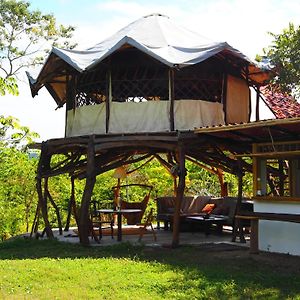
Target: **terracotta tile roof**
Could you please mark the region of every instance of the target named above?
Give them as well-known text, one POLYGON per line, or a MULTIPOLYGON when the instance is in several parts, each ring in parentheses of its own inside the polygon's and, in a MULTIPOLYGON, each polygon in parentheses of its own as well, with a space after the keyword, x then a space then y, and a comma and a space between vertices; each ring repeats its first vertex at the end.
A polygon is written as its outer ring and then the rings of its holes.
POLYGON ((282 92, 274 91, 268 88, 263 88, 262 87, 261 92, 265 99, 266 103, 273 112, 278 119, 288 118, 295 117, 300 117, 300 103, 297 102, 292 96, 282 92))

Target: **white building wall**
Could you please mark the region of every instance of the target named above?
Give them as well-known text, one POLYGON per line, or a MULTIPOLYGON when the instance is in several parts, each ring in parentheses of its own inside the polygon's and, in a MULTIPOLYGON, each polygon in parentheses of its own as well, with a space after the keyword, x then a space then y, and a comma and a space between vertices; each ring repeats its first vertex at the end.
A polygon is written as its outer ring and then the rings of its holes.
MULTIPOLYGON (((298 223, 287 222, 277 221, 259 220, 259 250, 281 253, 286 253, 294 255, 300 255, 300 224, 298 223)), ((282 213, 300 214, 300 203, 292 202, 280 202, 280 203, 268 200, 266 201, 258 200, 260 201, 254 201, 254 212, 282 213)))

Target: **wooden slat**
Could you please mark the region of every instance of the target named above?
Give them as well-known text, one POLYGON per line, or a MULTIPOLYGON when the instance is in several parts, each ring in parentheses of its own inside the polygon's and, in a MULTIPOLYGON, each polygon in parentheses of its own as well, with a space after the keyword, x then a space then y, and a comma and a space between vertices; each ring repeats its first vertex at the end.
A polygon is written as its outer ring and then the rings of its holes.
POLYGON ((270 158, 287 158, 293 156, 299 156, 300 154, 300 150, 295 150, 297 151, 289 151, 277 152, 279 151, 273 152, 258 153, 238 154, 234 156, 238 157, 253 157, 270 158))
POLYGON ((300 198, 299 197, 295 197, 279 196, 256 196, 251 199, 258 201, 268 201, 273 202, 271 201, 278 202, 300 202, 300 198))
POLYGON ((170 110, 170 130, 173 131, 174 131, 175 127, 174 118, 174 102, 175 98, 174 91, 174 69, 170 68, 169 71, 169 92, 170 110))
POLYGON ((280 221, 284 221, 289 222, 300 223, 300 214, 293 214, 279 213, 275 213, 255 212, 244 212, 240 211, 238 215, 234 216, 242 219, 242 218, 247 219, 257 219, 261 220, 280 221))
POLYGON ((197 133, 205 133, 222 132, 234 130, 240 130, 252 128, 264 127, 276 125, 279 126, 281 125, 294 124, 300 123, 300 118, 290 118, 288 119, 284 119, 266 120, 255 122, 248 123, 223 125, 212 127, 210 127, 195 129, 196 134, 197 133))

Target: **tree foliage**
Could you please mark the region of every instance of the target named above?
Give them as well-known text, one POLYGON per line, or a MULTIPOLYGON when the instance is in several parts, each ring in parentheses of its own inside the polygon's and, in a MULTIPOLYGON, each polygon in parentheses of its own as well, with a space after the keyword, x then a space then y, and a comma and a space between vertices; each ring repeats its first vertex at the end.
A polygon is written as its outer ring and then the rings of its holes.
POLYGON ((0 147, 0 162, 1 166, 0 171, 0 238, 4 239, 19 233, 26 232, 32 222, 37 201, 37 196, 35 190, 35 172, 37 165, 37 159, 29 159, 27 152, 22 152, 14 148, 0 147))
MULTIPOLYGON (((75 46, 69 42, 75 27, 69 26, 58 25, 54 16, 50 14, 43 14, 38 10, 31 11, 29 2, 13 0, 0 0, 0 69, 4 75, 1 77, 6 78, 15 77, 21 69, 35 66, 43 62, 45 58, 45 53, 50 46, 62 46, 65 48, 71 48, 75 46)), ((1 89, 1 81, 0 83, 0 91, 1 89)))
MULTIPOLYGON (((36 138, 39 138, 39 135, 37 133, 33 132, 26 126, 21 126, 21 125, 18 119, 11 116, 7 117, 0 115, 0 145, 2 148, 9 147, 14 147, 20 150, 25 150, 29 144, 33 143, 36 138)), ((1 168, 1 161, 0 166, 1 168)))
POLYGON ((0 77, 0 96, 5 96, 7 93, 10 94, 17 96, 19 94, 17 82, 15 78, 11 77, 8 78, 4 78, 0 77))
MULTIPOLYGON (((34 67, 43 62, 46 54, 51 46, 60 46, 66 48, 71 48, 75 46, 69 42, 75 27, 59 25, 52 14, 43 14, 37 10, 30 10, 30 3, 25 1, 11 0, 0 0, 0 96, 4 96, 8 93, 14 95, 18 95, 17 75, 24 68, 34 67)), ((19 120, 11 116, 6 117, 0 114, 0 240, 28 230, 34 216, 37 203, 35 183, 37 160, 27 154, 27 146, 40 136, 25 126, 21 126, 19 120)), ((67 189, 69 182, 66 175, 53 179, 54 184, 52 188, 60 206, 65 206, 64 200, 69 197, 67 189), (57 185, 57 180, 62 181, 57 185)))
POLYGON ((273 38, 273 42, 270 46, 264 49, 264 54, 269 61, 271 65, 274 69, 276 74, 271 82, 276 86, 280 87, 281 91, 286 92, 293 94, 296 98, 300 98, 300 26, 296 26, 290 22, 288 28, 284 29, 282 33, 278 34, 270 33, 273 38))

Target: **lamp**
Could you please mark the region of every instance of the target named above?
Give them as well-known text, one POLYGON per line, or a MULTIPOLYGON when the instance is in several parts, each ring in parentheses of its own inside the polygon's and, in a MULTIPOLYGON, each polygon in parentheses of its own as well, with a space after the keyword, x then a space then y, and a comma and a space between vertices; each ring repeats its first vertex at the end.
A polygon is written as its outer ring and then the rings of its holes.
POLYGON ((123 166, 119 166, 121 167, 116 168, 114 172, 113 177, 118 179, 118 181, 116 189, 115 188, 114 203, 115 207, 119 208, 121 207, 120 190, 120 185, 121 179, 122 179, 126 178, 127 174, 126 168, 123 166))

